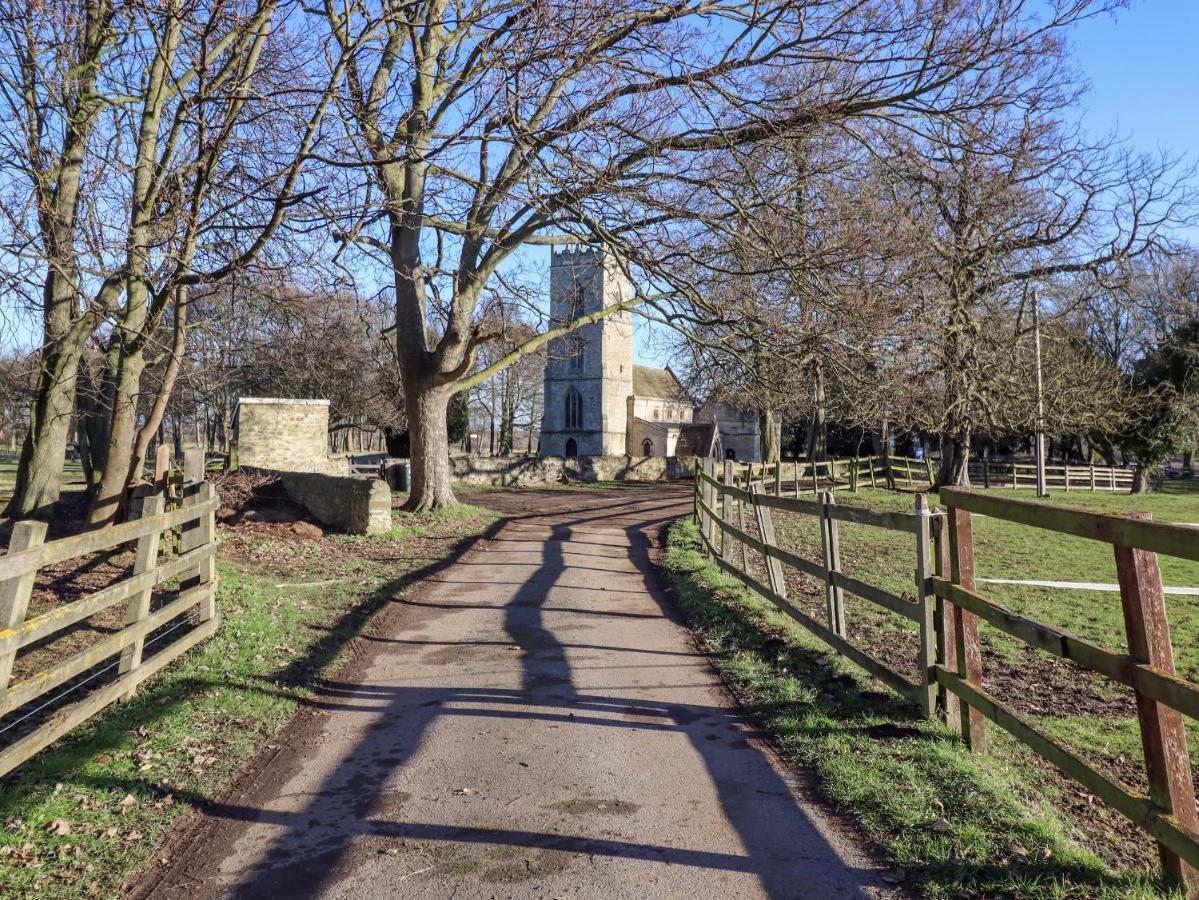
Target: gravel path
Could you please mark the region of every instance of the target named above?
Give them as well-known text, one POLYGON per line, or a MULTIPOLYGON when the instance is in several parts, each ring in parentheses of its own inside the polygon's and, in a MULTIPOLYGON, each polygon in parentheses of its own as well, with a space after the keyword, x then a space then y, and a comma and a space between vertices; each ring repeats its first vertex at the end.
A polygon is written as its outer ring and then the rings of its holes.
POLYGON ((356 660, 320 687, 315 709, 298 719, 235 792, 214 806, 175 852, 175 863, 142 892, 157 897, 483 897, 877 897, 891 894, 853 833, 811 799, 809 787, 783 771, 732 704, 712 670, 670 613, 650 558, 662 525, 689 509, 689 493, 655 490, 505 493, 483 497, 513 516, 463 557, 406 597, 361 641, 356 660))

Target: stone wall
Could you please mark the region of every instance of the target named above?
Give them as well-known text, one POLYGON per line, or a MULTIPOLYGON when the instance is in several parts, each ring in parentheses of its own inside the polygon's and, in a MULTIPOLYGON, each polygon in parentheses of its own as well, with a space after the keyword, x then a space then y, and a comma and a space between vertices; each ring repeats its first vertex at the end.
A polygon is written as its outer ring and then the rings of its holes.
POLYGON ((561 457, 451 457, 452 476, 456 481, 473 485, 503 486, 563 483, 571 481, 586 482, 609 481, 644 482, 659 482, 692 478, 694 462, 692 457, 632 457, 624 455, 600 455, 565 459, 561 457))
POLYGON ((239 398, 235 439, 239 466, 279 471, 342 474, 346 472, 345 460, 330 460, 328 449, 329 400, 243 397, 239 398))
POLYGON ((277 472, 290 499, 304 508, 321 523, 336 530, 352 534, 378 534, 390 531, 392 527, 391 506, 391 492, 386 483, 378 479, 331 475, 319 473, 281 471, 277 472))

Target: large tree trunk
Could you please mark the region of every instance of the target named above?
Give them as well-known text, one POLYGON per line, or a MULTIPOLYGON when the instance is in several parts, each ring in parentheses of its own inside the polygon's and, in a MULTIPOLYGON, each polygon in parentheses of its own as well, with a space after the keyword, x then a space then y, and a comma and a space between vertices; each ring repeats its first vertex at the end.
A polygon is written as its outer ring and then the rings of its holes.
POLYGON ((70 425, 73 413, 80 348, 69 341, 67 345, 51 349, 44 353, 31 409, 30 422, 22 447, 14 492, 5 512, 8 517, 46 516, 60 497, 62 476, 70 425))
POLYGON ((813 394, 813 409, 808 429, 807 440, 807 455, 809 461, 822 461, 828 459, 828 434, 825 390, 821 365, 817 362, 814 367, 813 372, 814 387, 813 394))
POLYGON ((97 494, 105 457, 109 419, 108 411, 111 407, 111 392, 104 370, 97 371, 94 359, 85 356, 80 362, 76 393, 77 430, 81 464, 86 485, 86 490, 89 506, 97 494))
POLYGON ((968 431, 957 431, 943 434, 941 442, 941 460, 935 487, 952 486, 970 486, 969 464, 970 435, 968 431))
POLYGON ((118 351, 114 379, 113 404, 103 467, 97 490, 88 514, 88 527, 100 527, 116 522, 124 512, 128 484, 137 473, 131 471, 134 442, 137 434, 136 415, 141 379, 144 368, 144 358, 140 348, 126 352, 118 351))
POLYGON ((1152 488, 1150 477, 1150 469, 1146 466, 1137 463, 1134 472, 1132 491, 1133 494, 1146 494, 1151 492, 1152 488))
POLYGON ((448 403, 454 393, 453 388, 411 384, 406 380, 404 385, 407 416, 411 441, 411 494, 403 509, 410 511, 425 511, 456 506, 458 502, 453 492, 449 456, 449 442, 447 422, 448 403))
POLYGON ((775 413, 770 410, 764 410, 760 416, 760 425, 762 448, 762 461, 769 463, 778 462, 780 455, 780 445, 778 423, 775 413))

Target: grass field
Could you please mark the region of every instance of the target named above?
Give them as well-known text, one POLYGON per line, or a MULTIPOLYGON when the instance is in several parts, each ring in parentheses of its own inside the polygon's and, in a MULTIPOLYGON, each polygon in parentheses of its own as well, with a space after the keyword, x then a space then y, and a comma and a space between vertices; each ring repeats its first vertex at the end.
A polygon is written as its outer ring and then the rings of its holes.
MULTIPOLYGON (((0 500, 10 496, 15 485, 17 468, 17 456, 6 453, 0 456, 0 500)), ((84 485, 84 478, 81 463, 77 460, 67 460, 64 466, 63 478, 62 483, 64 487, 84 485)))
MULTIPOLYGON (((1024 646, 982 624, 985 685, 1040 728, 1060 738, 1104 770, 1133 786, 1144 787, 1143 760, 1130 692, 1024 646)), ((1156 857, 1151 843, 1118 815, 1110 812, 991 725, 996 751, 984 765, 1000 767, 1008 792, 1060 831, 1061 838, 1083 852, 1093 850, 1111 866, 1131 872, 1152 873, 1156 857)), ((1035 580, 1116 582, 1111 546, 984 517, 974 518, 977 576, 1035 580)), ((1119 593, 979 583, 980 592, 1024 614, 1088 638, 1116 651, 1126 650, 1119 593)), ((853 576, 912 598, 914 594, 914 536, 841 522, 840 529, 842 568, 853 576)), ((846 594, 847 618, 851 640, 903 672, 914 672, 916 636, 908 621, 846 594)), ((1199 491, 1184 483, 1149 496, 1057 492, 1047 502, 1102 512, 1150 511, 1158 521, 1199 522, 1199 491)), ((1166 598, 1179 673, 1199 680, 1199 597, 1171 595, 1166 598)), ((780 544, 818 561, 822 552, 815 518, 776 512, 775 525, 780 544)), ((870 490, 838 494, 838 503, 880 510, 913 510, 913 496, 870 490)), ((789 598, 821 620, 825 617, 823 583, 788 572, 789 598)), ((1199 563, 1163 558, 1161 563, 1165 585, 1199 587, 1199 563)), ((889 838, 899 859, 935 852, 931 846, 917 853, 904 837, 889 838)), ((862 816, 875 815, 882 800, 872 788, 859 797, 862 816)), ((1065 894, 1088 896, 1097 886, 1090 874, 1065 894)), ((1013 890, 976 873, 972 877, 992 890, 1013 890)), ((884 752, 871 745, 853 753, 868 758, 884 752)), ((1002 491, 1002 495, 1035 500, 1030 491, 1002 491)), ((1190 722, 1191 745, 1199 749, 1199 730, 1190 722)), ((1054 895, 1057 889, 1042 883, 1033 892, 1054 895)), ((838 802, 847 802, 843 788, 832 789, 838 802)), ((758 610, 754 620, 767 623, 772 617, 758 610)), ((856 772, 853 759, 840 762, 856 772)), ((880 776, 874 771, 866 780, 875 783, 880 776)), ((997 773, 988 769, 979 784, 997 773)), ((1120 890, 1140 891, 1134 884, 1120 890)))
POLYGON ((170 824, 220 793, 246 761, 265 746, 311 693, 315 681, 339 661, 346 643, 413 580, 494 522, 494 514, 469 506, 454 516, 396 514, 394 533, 356 541, 340 536, 299 541, 283 532, 222 531, 219 607, 225 623, 215 636, 146 684, 132 702, 110 709, 0 781, 0 896, 115 897, 130 874, 162 862, 151 853, 170 824))

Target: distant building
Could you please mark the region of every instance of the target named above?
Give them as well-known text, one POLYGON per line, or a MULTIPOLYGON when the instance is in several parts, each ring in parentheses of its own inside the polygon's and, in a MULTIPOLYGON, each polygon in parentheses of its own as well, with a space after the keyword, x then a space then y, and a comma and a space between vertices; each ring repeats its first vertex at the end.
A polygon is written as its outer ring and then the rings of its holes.
MULTIPOLYGON (((719 402, 698 407, 671 370, 633 365, 633 323, 628 311, 600 319, 550 343, 544 378, 544 409, 541 436, 541 454, 549 456, 617 455, 648 456, 732 455, 741 460, 760 460, 761 448, 757 413, 719 402)), ((619 268, 602 250, 584 247, 553 251, 550 282, 551 328, 632 297, 632 287, 619 268)))

